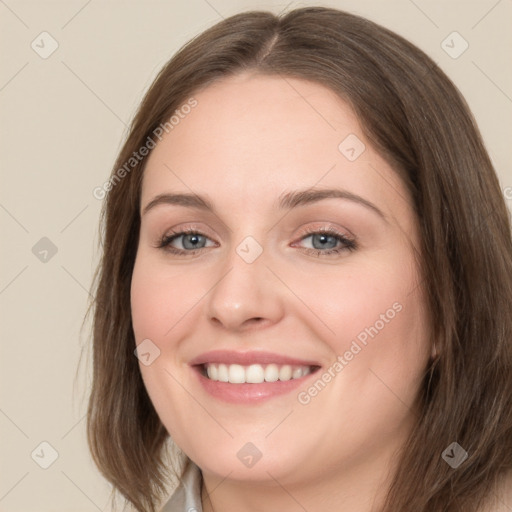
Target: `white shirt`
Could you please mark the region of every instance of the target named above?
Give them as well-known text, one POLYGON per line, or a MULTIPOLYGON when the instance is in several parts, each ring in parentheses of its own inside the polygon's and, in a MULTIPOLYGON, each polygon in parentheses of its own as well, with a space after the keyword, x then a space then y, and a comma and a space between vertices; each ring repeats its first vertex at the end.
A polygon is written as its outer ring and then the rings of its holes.
POLYGON ((189 464, 182 478, 181 482, 165 505, 160 512, 202 512, 201 493, 202 479, 202 475, 198 466, 189 460, 189 464))

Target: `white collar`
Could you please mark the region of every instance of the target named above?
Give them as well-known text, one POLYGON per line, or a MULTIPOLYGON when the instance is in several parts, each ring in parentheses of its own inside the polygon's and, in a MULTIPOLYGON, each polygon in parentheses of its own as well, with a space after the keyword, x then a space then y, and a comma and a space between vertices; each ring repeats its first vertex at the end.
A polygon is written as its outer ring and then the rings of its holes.
POLYGON ((201 492, 202 476, 200 469, 196 464, 189 460, 188 466, 184 473, 180 483, 170 498, 161 510, 161 512, 202 512, 201 492))

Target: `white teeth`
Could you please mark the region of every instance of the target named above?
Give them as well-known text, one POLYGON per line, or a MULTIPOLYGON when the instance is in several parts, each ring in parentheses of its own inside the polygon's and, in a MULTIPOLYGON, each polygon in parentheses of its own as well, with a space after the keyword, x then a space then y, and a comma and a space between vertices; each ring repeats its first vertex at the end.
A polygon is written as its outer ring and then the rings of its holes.
POLYGON ((210 380, 236 384, 247 383, 251 383, 255 384, 265 382, 288 381, 288 380, 300 378, 311 373, 311 366, 300 366, 269 364, 267 365, 254 364, 247 366, 236 364, 227 365, 222 363, 208 363, 203 366, 205 366, 207 375, 210 380))
POLYGON ((225 364, 220 364, 219 363, 218 368, 217 380, 221 382, 227 382, 229 381, 228 368, 225 364))
POLYGON ((292 367, 289 365, 285 365, 280 368, 279 373, 279 380, 284 381, 290 380, 292 377, 292 367))
POLYGON ((248 383, 260 383, 264 382, 265 378, 265 372, 262 366, 258 364, 255 364, 248 367, 245 371, 245 381, 248 383))
POLYGON ((296 367, 298 368, 294 368, 292 374, 292 378, 294 378, 294 379, 302 377, 302 367, 296 367))
POLYGON ((212 380, 218 380, 218 369, 216 365, 209 365, 207 369, 207 373, 209 378, 212 380))
POLYGON ((232 383, 244 383, 245 381, 245 372, 244 368, 240 365, 236 364, 233 364, 228 367, 229 382, 232 383))
POLYGON ((265 381, 268 382, 274 382, 278 380, 279 378, 279 369, 277 365, 275 364, 270 364, 266 367, 265 372, 265 381))

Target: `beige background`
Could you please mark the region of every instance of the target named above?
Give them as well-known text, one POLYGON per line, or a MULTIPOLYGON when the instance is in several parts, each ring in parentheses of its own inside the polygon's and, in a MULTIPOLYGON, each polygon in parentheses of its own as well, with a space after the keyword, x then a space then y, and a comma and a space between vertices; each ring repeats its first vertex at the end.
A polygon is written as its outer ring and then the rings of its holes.
MULTIPOLYGON (((251 8, 269 9, 276 12, 312 4, 333 6, 367 16, 405 36, 433 57, 461 89, 476 117, 497 170, 508 205, 512 206, 512 171, 510 167, 510 143, 512 136, 511 0, 426 0, 298 2, 213 0, 161 1, 28 1, 0 0, 0 33, 2 48, 0 75, 2 185, 0 191, 0 220, 2 231, 2 261, 0 279, 1 336, 0 441, 0 511, 46 512, 110 510, 109 490, 90 460, 85 439, 85 416, 89 368, 85 364, 75 380, 81 347, 89 341, 89 324, 80 332, 94 266, 97 262, 98 220, 101 203, 91 192, 106 181, 136 106, 159 69, 184 42, 223 17, 251 8), (455 30, 470 44, 467 50, 455 60, 442 49, 442 41, 455 30), (46 30, 59 46, 47 59, 39 55, 51 48, 51 38, 39 35, 46 30), (58 250, 53 256, 43 241, 32 251, 33 246, 46 236, 58 250), (39 466, 51 462, 52 451, 40 442, 48 442, 59 456, 47 470, 39 466)), ((454 40, 452 52, 462 49, 460 38, 454 40)))

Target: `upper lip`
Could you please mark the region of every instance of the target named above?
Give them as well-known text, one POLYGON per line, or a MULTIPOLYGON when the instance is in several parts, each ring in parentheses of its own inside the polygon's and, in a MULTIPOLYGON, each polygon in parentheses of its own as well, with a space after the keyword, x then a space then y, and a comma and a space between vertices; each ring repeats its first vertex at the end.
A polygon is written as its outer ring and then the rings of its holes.
POLYGON ((284 355, 262 351, 251 351, 241 352, 226 350, 215 350, 201 354, 190 361, 189 365, 202 365, 208 363, 238 364, 242 365, 259 364, 270 364, 272 363, 284 365, 307 366, 321 366, 313 360, 307 360, 289 357, 284 355))

